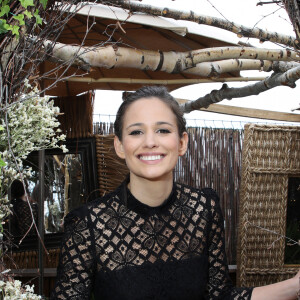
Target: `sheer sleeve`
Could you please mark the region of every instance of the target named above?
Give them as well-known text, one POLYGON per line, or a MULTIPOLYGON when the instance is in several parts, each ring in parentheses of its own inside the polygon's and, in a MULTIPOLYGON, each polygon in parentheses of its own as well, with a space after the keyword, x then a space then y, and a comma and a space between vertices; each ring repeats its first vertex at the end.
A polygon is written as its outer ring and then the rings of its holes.
POLYGON ((62 242, 59 264, 57 272, 57 277, 55 286, 50 299, 62 299, 75 300, 79 299, 81 300, 90 299, 91 289, 92 291, 93 276, 94 256, 92 232, 91 228, 89 228, 88 213, 83 214, 83 210, 87 210, 85 206, 83 209, 77 209, 66 216, 64 223, 64 236, 62 242))
POLYGON ((212 215, 211 218, 211 226, 209 236, 209 247, 208 251, 209 261, 209 276, 206 299, 247 300, 251 300, 252 288, 235 288, 229 276, 226 254, 225 253, 224 230, 224 223, 222 214, 219 203, 219 199, 215 191, 211 189, 206 189, 204 190, 208 200, 210 200, 211 210, 212 215))

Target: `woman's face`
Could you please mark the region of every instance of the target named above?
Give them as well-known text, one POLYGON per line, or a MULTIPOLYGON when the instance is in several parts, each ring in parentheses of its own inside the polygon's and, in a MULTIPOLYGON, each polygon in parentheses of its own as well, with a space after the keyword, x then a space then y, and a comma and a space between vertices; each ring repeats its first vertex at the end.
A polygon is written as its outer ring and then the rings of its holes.
POLYGON ((187 150, 188 137, 186 131, 180 138, 177 126, 176 117, 170 108, 158 98, 155 97, 151 98, 142 98, 134 102, 130 105, 125 113, 123 123, 122 142, 115 136, 115 147, 117 155, 125 160, 130 172, 130 179, 141 178, 151 180, 173 180, 173 170, 177 162, 179 156, 183 155, 187 150))

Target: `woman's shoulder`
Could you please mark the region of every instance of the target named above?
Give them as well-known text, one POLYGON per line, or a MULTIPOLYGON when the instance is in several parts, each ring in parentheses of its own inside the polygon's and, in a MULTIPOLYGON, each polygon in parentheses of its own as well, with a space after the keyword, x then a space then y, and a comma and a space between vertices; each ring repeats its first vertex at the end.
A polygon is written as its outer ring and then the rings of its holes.
POLYGON ((204 195, 212 197, 218 196, 215 190, 213 188, 209 187, 199 188, 195 187, 182 183, 175 182, 176 188, 181 190, 183 192, 189 194, 193 194, 194 196, 199 195, 204 195))
POLYGON ((120 201, 119 200, 121 196, 121 187, 118 187, 117 189, 91 201, 84 204, 76 208, 68 213, 65 218, 65 222, 68 221, 76 219, 91 219, 91 215, 96 214, 97 214, 97 212, 105 211, 106 208, 109 207, 110 203, 114 200, 120 201))
POLYGON ((216 191, 212 188, 208 187, 202 188, 198 188, 181 183, 176 183, 176 188, 180 193, 186 197, 197 200, 197 199, 201 201, 206 203, 209 202, 219 202, 219 197, 216 191))

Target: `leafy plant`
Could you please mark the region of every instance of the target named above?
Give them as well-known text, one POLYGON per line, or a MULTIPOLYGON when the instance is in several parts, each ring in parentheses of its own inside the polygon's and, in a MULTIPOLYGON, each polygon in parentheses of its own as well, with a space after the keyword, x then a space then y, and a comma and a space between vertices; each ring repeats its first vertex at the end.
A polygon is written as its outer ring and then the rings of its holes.
POLYGON ((15 36, 19 37, 22 27, 26 25, 26 21, 35 18, 35 25, 42 25, 43 20, 40 15, 40 10, 37 8, 41 6, 44 10, 47 5, 48 0, 40 0, 36 3, 32 0, 18 0, 18 6, 15 5, 13 0, 2 0, 0 6, 0 34, 4 34, 10 31, 15 36), (10 8, 14 7, 15 9, 10 8))

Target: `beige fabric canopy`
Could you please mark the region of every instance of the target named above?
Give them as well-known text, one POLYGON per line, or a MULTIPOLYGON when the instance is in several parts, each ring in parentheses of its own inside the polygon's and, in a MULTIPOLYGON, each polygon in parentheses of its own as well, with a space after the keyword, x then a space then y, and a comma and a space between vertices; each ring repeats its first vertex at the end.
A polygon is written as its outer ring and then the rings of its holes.
MULTIPOLYGON (((106 46, 108 41, 118 46, 157 51, 176 51, 185 52, 191 50, 232 45, 237 45, 224 40, 217 39, 213 29, 209 29, 204 25, 199 25, 201 33, 190 32, 189 28, 182 26, 183 22, 178 22, 174 20, 161 17, 156 17, 143 14, 138 14, 130 15, 123 9, 96 4, 92 4, 84 7, 68 22, 58 41, 62 43, 79 45, 83 43, 86 46, 106 46), (87 27, 91 27, 90 31, 86 34, 87 27)), ((76 95, 89 90, 95 89, 118 90, 134 90, 146 84, 149 79, 154 80, 156 84, 160 83, 169 84, 168 80, 177 80, 177 83, 169 85, 169 89, 173 90, 188 84, 194 83, 202 77, 190 74, 170 74, 160 71, 156 72, 147 70, 141 70, 130 68, 107 69, 103 68, 93 68, 90 73, 74 68, 70 68, 63 76, 69 76, 76 74, 79 78, 70 78, 65 81, 59 83, 46 92, 50 95, 59 96, 65 96, 76 95), (193 83, 186 79, 195 79, 193 83)), ((46 62, 43 67, 43 72, 48 71, 55 67, 54 63, 46 62)), ((239 76, 238 71, 230 74, 223 74, 221 78, 234 77, 239 76)), ((50 79, 44 80, 45 87, 50 86, 54 81, 50 79)), ((219 32, 223 30, 215 29, 219 32)))

